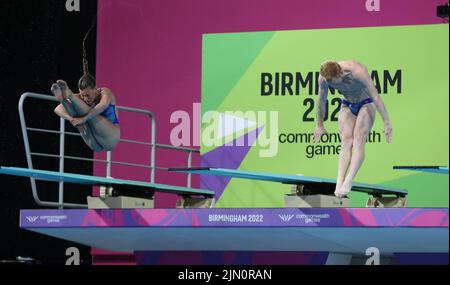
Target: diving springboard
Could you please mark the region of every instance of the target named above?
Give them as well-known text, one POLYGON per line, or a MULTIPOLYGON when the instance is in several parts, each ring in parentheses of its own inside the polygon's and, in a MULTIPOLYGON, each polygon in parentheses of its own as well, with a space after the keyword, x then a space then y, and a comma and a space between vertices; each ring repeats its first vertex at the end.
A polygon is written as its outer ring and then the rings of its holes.
POLYGON ((141 188, 139 189, 146 190, 150 189, 156 192, 160 192, 184 195, 199 195, 207 197, 214 197, 214 192, 209 190, 190 188, 185 187, 152 183, 140 181, 93 176, 70 173, 63 173, 51 171, 25 168, 11 167, 0 167, 0 174, 33 178, 37 180, 61 182, 76 184, 99 186, 124 187, 141 188))
MULTIPOLYGON (((277 182, 287 184, 299 184, 313 186, 328 186, 328 188, 335 185, 336 181, 332 179, 313 177, 309 176, 295 175, 279 174, 263 172, 257 172, 240 170, 206 167, 198 167, 194 168, 170 168, 169 171, 211 175, 254 180, 277 182)), ((408 194, 408 190, 394 188, 380 185, 376 185, 353 182, 352 191, 363 192, 374 196, 389 195, 394 195, 400 197, 404 197, 408 194)))
POLYGON ((448 174, 448 166, 394 166, 393 169, 396 170, 410 170, 423 172, 427 172, 443 174, 448 174))

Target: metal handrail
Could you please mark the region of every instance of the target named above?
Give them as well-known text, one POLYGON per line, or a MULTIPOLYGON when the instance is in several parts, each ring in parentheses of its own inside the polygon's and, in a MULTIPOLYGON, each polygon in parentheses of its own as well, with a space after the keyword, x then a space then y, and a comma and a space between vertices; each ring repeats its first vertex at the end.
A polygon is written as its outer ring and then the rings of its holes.
MULTIPOLYGON (((171 145, 155 143, 157 148, 168 149, 178 150, 185 151, 190 151, 194 153, 199 153, 201 152, 197 149, 186 147, 176 147, 171 145)), ((29 131, 41 132, 46 133, 59 134, 62 132, 53 130, 38 128, 27 127, 26 129, 29 131)), ((148 142, 139 141, 121 138, 119 141, 122 142, 151 146, 152 144, 148 142)), ((72 132, 65 132, 66 135, 78 136, 82 136, 78 133, 72 132)))
POLYGON ((60 158, 62 157, 66 159, 74 160, 87 161, 101 163, 108 163, 120 165, 130 166, 150 169, 153 168, 149 165, 134 163, 123 162, 119 161, 113 161, 106 159, 107 160, 97 159, 93 159, 81 157, 71 156, 62 156, 60 155, 43 153, 31 152, 31 155, 36 156, 52 158, 60 158))
MULTIPOLYGON (((82 136, 78 133, 70 132, 65 132, 65 120, 60 118, 60 131, 38 128, 27 127, 23 107, 24 102, 26 98, 31 98, 59 102, 54 96, 27 92, 20 97, 19 104, 19 114, 25 149, 28 168, 33 169, 32 156, 38 156, 55 158, 59 158, 59 172, 64 172, 64 159, 106 163, 106 176, 110 178, 112 164, 124 165, 128 166, 139 167, 150 169, 150 182, 155 183, 155 170, 166 170, 169 168, 161 167, 156 167, 155 162, 155 156, 156 148, 160 148, 176 150, 188 152, 188 167, 190 167, 192 162, 192 153, 199 153, 198 149, 183 147, 178 147, 162 144, 156 144, 156 124, 153 113, 147 110, 138 109, 129 107, 117 106, 118 110, 143 114, 149 116, 151 123, 151 137, 150 142, 145 142, 127 139, 120 139, 120 141, 130 143, 146 145, 151 146, 150 165, 141 164, 117 161, 113 161, 111 151, 108 151, 106 160, 64 155, 65 150, 64 146, 65 140, 65 135, 82 136), (31 152, 29 144, 28 131, 51 133, 60 135, 60 144, 59 155, 35 152, 31 152)), ((34 178, 30 178, 32 189, 33 198, 38 205, 65 208, 63 206, 77 208, 86 208, 87 204, 82 204, 64 203, 64 182, 60 181, 59 186, 58 202, 41 200, 38 195, 36 183, 34 178)), ((187 183, 187 187, 191 188, 191 175, 188 173, 187 183)))

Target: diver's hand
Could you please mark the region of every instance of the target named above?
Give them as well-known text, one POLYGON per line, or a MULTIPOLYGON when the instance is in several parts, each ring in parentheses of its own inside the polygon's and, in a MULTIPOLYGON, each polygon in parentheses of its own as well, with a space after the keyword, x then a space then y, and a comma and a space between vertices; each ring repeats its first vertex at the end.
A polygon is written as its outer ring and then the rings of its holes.
POLYGON ((315 143, 319 143, 322 136, 322 135, 327 134, 327 132, 323 125, 316 125, 314 133, 314 139, 315 143))
POLYGON ((385 137, 387 142, 390 143, 392 140, 392 126, 390 122, 388 122, 384 124, 384 131, 385 137))
POLYGON ((72 118, 72 120, 70 121, 73 126, 76 127, 82 125, 86 123, 86 118, 84 117, 75 117, 77 118, 72 118))

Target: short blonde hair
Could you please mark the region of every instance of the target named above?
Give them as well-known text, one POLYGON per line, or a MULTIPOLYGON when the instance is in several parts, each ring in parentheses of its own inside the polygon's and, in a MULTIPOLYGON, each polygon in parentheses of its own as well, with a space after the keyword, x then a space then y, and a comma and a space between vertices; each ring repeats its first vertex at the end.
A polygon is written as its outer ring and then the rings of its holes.
POLYGON ((334 77, 338 76, 341 72, 341 66, 335 61, 331 60, 327 60, 321 64, 320 71, 320 75, 324 77, 327 80, 329 80, 334 77))

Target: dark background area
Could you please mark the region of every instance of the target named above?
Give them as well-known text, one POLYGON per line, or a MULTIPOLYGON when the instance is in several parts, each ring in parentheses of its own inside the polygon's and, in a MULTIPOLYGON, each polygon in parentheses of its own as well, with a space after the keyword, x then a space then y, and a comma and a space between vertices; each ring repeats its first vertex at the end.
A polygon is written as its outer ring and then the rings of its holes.
MULTIPOLYGON (((50 95, 50 85, 58 79, 65 79, 73 91, 77 90, 77 82, 82 73, 82 40, 95 18, 97 11, 97 0, 80 0, 81 8, 79 12, 67 12, 64 0, 0 0, 0 76, 0 166, 8 166, 27 167, 23 139, 19 122, 18 105, 20 95, 26 92, 32 92, 50 95)), ((89 248, 87 247, 19 229, 19 209, 32 209, 41 208, 34 202, 31 191, 30 180, 26 178, 0 175, 0 260, 14 260, 18 256, 35 258, 42 264, 65 264, 66 258, 65 253, 67 248, 74 246, 80 249, 81 264, 90 264, 89 248)), ((31 99, 25 103, 25 113, 28 126, 59 130, 59 118, 53 113, 56 103, 31 99)), ((59 136, 54 134, 29 133, 31 151, 57 154, 59 150, 59 136)), ((79 137, 66 136, 66 154, 92 158, 93 154, 85 145, 79 137)), ((65 202, 86 203, 85 198, 92 190, 88 187, 66 185, 65 202)), ((57 201, 57 183, 37 182, 40 200, 57 201)), ((95 74, 96 27, 94 27, 86 43, 91 74, 95 74)), ((66 161, 65 172, 92 174, 92 163, 66 161)), ((58 170, 58 159, 33 157, 34 168, 58 170)), ((66 122, 66 131, 77 131, 66 122)))

